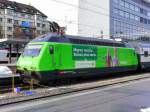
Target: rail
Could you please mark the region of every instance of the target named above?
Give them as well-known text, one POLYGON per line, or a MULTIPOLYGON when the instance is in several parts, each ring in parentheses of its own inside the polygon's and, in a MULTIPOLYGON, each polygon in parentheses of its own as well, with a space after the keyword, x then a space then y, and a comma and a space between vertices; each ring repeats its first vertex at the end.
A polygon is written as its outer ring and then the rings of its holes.
MULTIPOLYGON (((10 86, 9 91, 7 94, 1 94, 0 99, 0 105, 4 105, 8 104, 15 103, 19 102, 32 100, 42 98, 53 96, 70 93, 73 92, 81 91, 91 89, 108 86, 116 84, 124 83, 147 78, 150 78, 150 74, 149 73, 145 73, 135 74, 134 72, 134 75, 129 74, 125 76, 120 77, 120 76, 113 78, 115 77, 102 78, 98 80, 94 79, 93 80, 83 81, 81 84, 81 81, 74 82, 73 80, 73 83, 67 82, 67 83, 62 82, 62 85, 58 84, 54 85, 47 85, 49 86, 43 85, 33 85, 32 80, 30 85, 14 85, 14 89, 16 87, 18 87, 23 91, 15 92, 14 92, 13 86, 10 86), (30 93, 31 94, 26 94, 26 93, 30 93)), ((4 93, 6 93, 5 91, 4 93)))

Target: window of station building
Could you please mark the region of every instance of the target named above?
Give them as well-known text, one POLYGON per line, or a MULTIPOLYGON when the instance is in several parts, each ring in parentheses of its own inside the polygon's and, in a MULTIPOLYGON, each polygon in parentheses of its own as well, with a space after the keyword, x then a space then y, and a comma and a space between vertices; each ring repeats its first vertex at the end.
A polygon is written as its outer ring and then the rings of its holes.
POLYGON ((119 2, 119 0, 113 0, 114 3, 118 4, 119 2))
POLYGON ((135 6, 131 4, 130 3, 130 8, 131 10, 135 10, 135 6))
POLYGON ((150 18, 150 12, 147 12, 147 16, 149 16, 150 18))
POLYGON ((127 2, 125 2, 125 6, 126 8, 130 8, 130 4, 127 2))
POLYGON ((4 14, 5 10, 4 12, 4 9, 0 9, 0 14, 4 14))
POLYGON ((37 34, 41 34, 41 31, 39 30, 37 30, 37 34))
POLYGON ((45 28, 46 25, 44 24, 42 24, 42 28, 45 28))
POLYGON ((42 17, 43 21, 46 20, 48 19, 46 17, 42 17))
POLYGON ((130 26, 129 23, 128 25, 127 23, 126 26, 129 30, 130 26))
POLYGON ((143 9, 143 14, 146 15, 147 15, 147 10, 143 9))
POLYGON ((120 13, 119 12, 119 11, 116 7, 113 12, 116 14, 120 13))
POLYGON ((28 13, 27 15, 26 13, 25 18, 29 19, 28 13))
POLYGON ((125 12, 125 16, 126 18, 130 18, 130 14, 127 12, 125 12))
POLYGON ((7 14, 12 16, 13 14, 13 10, 11 10, 7 9, 7 14))
POLYGON ((46 31, 42 31, 42 34, 46 34, 46 31))
POLYGON ((144 14, 143 13, 143 8, 140 8, 140 13, 144 14))
POLYGON ((139 16, 135 16, 135 20, 138 21, 140 21, 140 17, 139 16))
POLYGON ((12 38, 12 35, 7 35, 7 38, 12 38))
POLYGON ((41 27, 41 24, 39 23, 37 23, 37 27, 41 27))
POLYGON ((12 19, 8 18, 7 21, 8 23, 12 23, 12 19))
POLYGON ((39 15, 37 16, 37 20, 42 21, 43 19, 43 17, 39 15))
POLYGON ((0 22, 4 21, 3 20, 3 18, 0 18, 0 22))
POLYGON ((140 12, 140 8, 136 6, 135 5, 135 10, 136 12, 140 12))
POLYGON ((114 26, 118 25, 117 24, 117 21, 115 19, 114 21, 114 26))
POLYGON ((147 20, 148 19, 144 18, 144 23, 147 24, 147 20))
POLYGON ((119 21, 117 21, 117 26, 120 27, 121 26, 121 22, 119 21))
POLYGON ((25 17, 25 14, 23 13, 21 13, 21 17, 25 17))
POLYGON ((12 31, 12 27, 7 27, 7 31, 12 31))
POLYGON ((119 14, 120 16, 124 17, 124 11, 121 11, 120 9, 119 14))
POLYGON ((34 27, 34 22, 29 22, 31 27, 34 27))
POLYGON ((28 18, 31 19, 33 19, 33 16, 29 14, 28 13, 28 18))
POLYGON ((123 29, 125 27, 125 23, 123 22, 122 21, 120 25, 123 29))
POLYGON ((14 24, 19 25, 19 20, 14 20, 14 24))
POLYGON ((15 16, 20 18, 22 17, 21 14, 21 13, 18 12, 16 15, 18 16, 15 16))
POLYGON ((14 16, 14 17, 18 17, 18 15, 15 11, 14 16))
POLYGON ((130 19, 134 20, 135 18, 136 17, 132 14, 130 14, 130 19))
POLYGON ((140 22, 143 23, 144 19, 143 21, 143 17, 140 17, 140 22))
POLYGON ((125 6, 125 1, 124 0, 120 0, 120 4, 119 2, 120 6, 125 6))

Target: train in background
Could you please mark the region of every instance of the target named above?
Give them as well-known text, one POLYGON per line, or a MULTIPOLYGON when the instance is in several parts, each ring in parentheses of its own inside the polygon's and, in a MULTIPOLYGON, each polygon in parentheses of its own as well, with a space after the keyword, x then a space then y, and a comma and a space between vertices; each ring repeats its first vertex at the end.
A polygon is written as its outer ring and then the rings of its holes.
POLYGON ((9 54, 9 51, 6 49, 2 49, 4 50, 0 49, 0 64, 4 64, 9 63, 9 56, 10 54, 11 55, 11 59, 12 63, 16 63, 18 58, 21 54, 22 53, 17 53, 16 51, 12 51, 12 52, 13 53, 9 54))
POLYGON ((21 52, 17 53, 16 51, 12 51, 12 53, 10 54, 8 49, 3 49, 5 48, 1 49, 0 50, 0 64, 10 63, 9 62, 9 55, 11 55, 11 57, 12 63, 16 63, 18 58, 21 54, 21 52))
POLYGON ((8 63, 8 57, 7 59, 8 51, 9 50, 4 49, 0 49, 0 63, 8 63))
POLYGON ((135 71, 138 69, 150 69, 150 49, 146 47, 140 48, 134 48, 137 47, 129 43, 125 43, 119 42, 112 40, 99 39, 95 38, 82 37, 67 35, 60 35, 53 33, 49 33, 51 34, 46 34, 38 37, 30 42, 25 48, 17 63, 17 73, 19 73, 22 79, 26 82, 30 81, 32 79, 37 83, 43 83, 51 81, 51 80, 67 78, 81 77, 96 76, 101 76, 108 73, 113 73, 131 71, 135 71))
POLYGON ((138 56, 139 65, 139 69, 149 70, 150 68, 150 44, 146 42, 143 42, 134 41, 130 42, 127 42, 129 43, 125 46, 128 46, 129 48, 129 46, 134 48, 136 52, 136 53, 138 56))

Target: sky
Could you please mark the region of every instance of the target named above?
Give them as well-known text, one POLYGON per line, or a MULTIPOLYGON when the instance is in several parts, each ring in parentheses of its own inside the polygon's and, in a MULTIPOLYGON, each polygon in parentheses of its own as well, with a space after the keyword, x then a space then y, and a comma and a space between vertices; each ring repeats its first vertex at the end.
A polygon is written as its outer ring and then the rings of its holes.
MULTIPOLYGON (((72 9, 72 7, 67 6, 63 4, 61 4, 57 2, 54 0, 12 0, 10 1, 15 1, 20 3, 29 4, 30 4, 38 9, 42 12, 47 15, 49 20, 59 22, 59 24, 64 25, 64 21, 66 21, 66 16, 72 9)), ((77 0, 65 0, 65 2, 69 3, 74 4, 74 2, 77 0)), ((60 0, 58 1, 62 1, 64 0, 60 0)))

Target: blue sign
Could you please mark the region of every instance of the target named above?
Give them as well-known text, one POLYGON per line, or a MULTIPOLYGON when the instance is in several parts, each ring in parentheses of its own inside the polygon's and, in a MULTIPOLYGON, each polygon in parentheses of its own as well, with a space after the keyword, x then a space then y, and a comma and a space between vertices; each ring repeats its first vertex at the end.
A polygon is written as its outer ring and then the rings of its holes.
POLYGON ((30 25, 31 24, 27 21, 22 21, 21 24, 22 27, 29 27, 30 25))
POLYGON ((28 90, 21 92, 26 95, 31 95, 35 94, 35 92, 31 90, 28 90))

